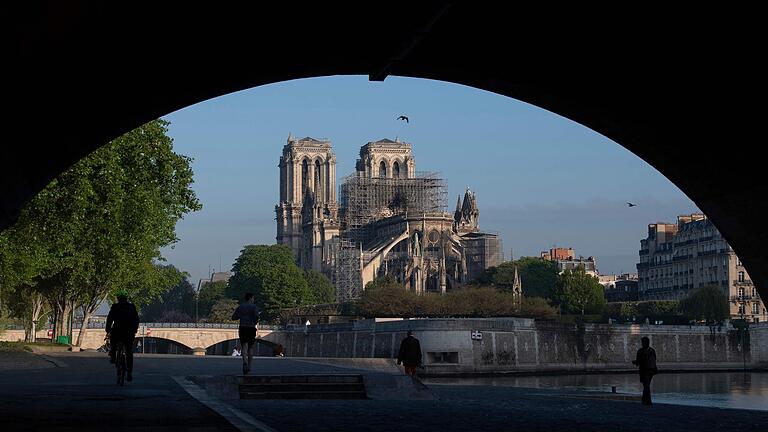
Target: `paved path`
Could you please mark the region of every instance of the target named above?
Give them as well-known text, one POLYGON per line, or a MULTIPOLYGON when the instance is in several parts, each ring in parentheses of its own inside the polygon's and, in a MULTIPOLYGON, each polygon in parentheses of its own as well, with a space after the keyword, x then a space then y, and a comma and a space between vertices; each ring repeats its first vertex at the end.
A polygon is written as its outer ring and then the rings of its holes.
POLYGON ((37 355, 26 351, 0 351, 0 372, 4 371, 19 370, 45 368, 49 368, 56 367, 54 362, 47 360, 46 357, 37 355))
MULTIPOLYGON (((733 410, 656 404, 650 408, 631 402, 563 397, 563 392, 504 387, 433 385, 432 389, 438 400, 414 401, 283 401, 233 400, 225 403, 278 431, 429 431, 521 430, 574 431, 673 431, 700 430, 729 431, 762 430, 768 427, 768 412, 733 410)), ((60 353, 49 355, 64 367, 20 370, 0 370, 0 419, 3 430, 109 430, 116 423, 126 430, 236 430, 227 420, 189 395, 173 377, 183 376, 236 374, 240 366, 239 359, 178 356, 137 356, 135 380, 123 388, 115 387, 113 368, 102 354, 60 353)), ((300 373, 351 372, 347 369, 282 358, 255 358, 254 373, 300 373)))

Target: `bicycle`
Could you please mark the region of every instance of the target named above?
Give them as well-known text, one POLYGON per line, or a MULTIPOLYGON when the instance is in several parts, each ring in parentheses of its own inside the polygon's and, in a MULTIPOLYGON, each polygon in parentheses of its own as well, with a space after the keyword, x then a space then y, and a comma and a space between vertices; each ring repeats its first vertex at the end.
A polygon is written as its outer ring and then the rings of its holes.
MULTIPOLYGON (((126 372, 127 374, 127 364, 126 349, 124 343, 118 340, 115 347, 115 362, 117 377, 117 384, 124 387, 126 372)), ((105 338, 104 347, 108 353, 110 349, 110 338, 108 334, 105 338)))
POLYGON ((115 348, 115 362, 117 374, 117 384, 124 387, 125 378, 127 371, 127 360, 125 346, 122 341, 118 341, 115 348))

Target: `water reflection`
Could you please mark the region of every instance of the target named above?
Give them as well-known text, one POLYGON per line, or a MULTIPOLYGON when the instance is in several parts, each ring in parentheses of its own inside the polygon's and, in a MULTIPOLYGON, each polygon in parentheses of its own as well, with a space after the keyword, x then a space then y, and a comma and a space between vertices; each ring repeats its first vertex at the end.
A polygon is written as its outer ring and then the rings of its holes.
MULTIPOLYGON (((742 409, 768 410, 768 373, 707 372, 709 373, 679 373, 661 374, 654 377, 652 386, 654 402, 742 409)), ((611 392, 612 386, 617 386, 617 393, 632 394, 642 394, 642 387, 637 374, 602 374, 598 375, 533 376, 523 377, 434 378, 424 379, 426 383, 441 384, 506 386, 534 388, 577 390, 586 391, 611 392)))

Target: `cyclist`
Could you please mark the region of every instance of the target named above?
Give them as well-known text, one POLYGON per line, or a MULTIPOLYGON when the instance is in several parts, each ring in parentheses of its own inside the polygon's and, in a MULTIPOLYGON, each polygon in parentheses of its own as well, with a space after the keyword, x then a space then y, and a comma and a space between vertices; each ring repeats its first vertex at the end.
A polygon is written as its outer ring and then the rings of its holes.
POLYGON ((106 331, 110 339, 110 363, 115 363, 115 348, 118 342, 122 342, 124 345, 127 362, 126 366, 127 370, 127 381, 132 381, 133 359, 133 344, 134 338, 139 326, 139 319, 136 307, 132 303, 128 302, 128 293, 124 290, 119 290, 116 295, 118 302, 113 304, 108 315, 106 325, 106 331))

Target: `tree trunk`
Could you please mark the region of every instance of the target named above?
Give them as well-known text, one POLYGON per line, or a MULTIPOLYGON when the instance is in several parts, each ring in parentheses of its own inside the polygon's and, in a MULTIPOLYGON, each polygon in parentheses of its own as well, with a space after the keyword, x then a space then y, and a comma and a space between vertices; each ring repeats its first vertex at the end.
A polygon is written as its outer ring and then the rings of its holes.
POLYGON ((30 324, 27 329, 27 333, 25 338, 25 342, 32 343, 36 342, 36 324, 35 320, 31 320, 30 324))
POLYGON ((90 302, 83 305, 83 321, 81 327, 75 346, 80 348, 88 329, 88 325, 92 316, 101 304, 107 297, 106 293, 103 297, 97 298, 92 298, 90 302))
POLYGON ((35 292, 31 296, 30 301, 31 305, 31 309, 30 322, 28 328, 28 333, 25 338, 27 342, 36 342, 36 324, 40 317, 43 311, 44 305, 45 300, 42 294, 35 292))
POLYGON ((58 340, 58 336, 64 336, 68 335, 68 331, 69 327, 70 319, 71 308, 72 306, 70 302, 65 300, 57 300, 55 305, 57 310, 57 319, 54 330, 54 341, 58 340))
POLYGON ((85 309, 84 308, 84 312, 83 321, 75 345, 77 347, 81 347, 82 342, 88 330, 88 326, 92 313, 85 309))

